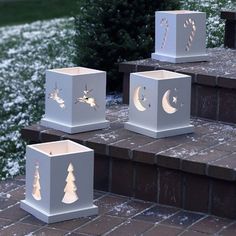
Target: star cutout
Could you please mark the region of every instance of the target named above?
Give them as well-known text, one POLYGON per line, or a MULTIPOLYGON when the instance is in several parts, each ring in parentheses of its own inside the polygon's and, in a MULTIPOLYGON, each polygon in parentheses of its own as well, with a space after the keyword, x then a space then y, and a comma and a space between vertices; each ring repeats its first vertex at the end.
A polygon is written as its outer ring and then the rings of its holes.
POLYGON ((141 101, 146 101, 146 98, 142 93, 141 98, 138 99, 141 101))
POLYGON ((177 97, 173 97, 173 101, 172 102, 176 104, 177 104, 177 97))

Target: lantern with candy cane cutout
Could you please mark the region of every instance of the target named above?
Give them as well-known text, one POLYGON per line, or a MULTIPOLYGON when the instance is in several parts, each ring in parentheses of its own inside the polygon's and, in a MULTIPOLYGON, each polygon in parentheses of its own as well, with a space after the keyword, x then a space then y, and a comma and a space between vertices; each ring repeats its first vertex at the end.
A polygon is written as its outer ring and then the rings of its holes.
POLYGON ((151 54, 153 59, 175 63, 190 62, 199 61, 203 61, 207 60, 208 56, 206 53, 206 28, 205 24, 206 18, 206 14, 202 12, 179 10, 181 11, 157 11, 155 17, 155 52, 151 54))

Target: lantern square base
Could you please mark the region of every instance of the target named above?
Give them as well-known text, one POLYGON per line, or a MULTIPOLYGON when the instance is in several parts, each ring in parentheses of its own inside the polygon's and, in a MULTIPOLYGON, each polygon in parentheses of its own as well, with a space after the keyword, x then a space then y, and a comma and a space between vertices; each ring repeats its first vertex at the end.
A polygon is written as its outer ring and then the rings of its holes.
POLYGON ((42 221, 48 223, 53 223, 68 220, 76 218, 92 216, 93 215, 97 215, 98 213, 98 207, 94 205, 91 206, 91 207, 79 209, 73 211, 63 212, 53 214, 49 214, 46 212, 36 207, 30 203, 25 200, 22 200, 20 206, 23 209, 42 221))
POLYGON ((188 133, 192 133, 194 130, 194 126, 192 125, 183 126, 170 129, 160 130, 154 130, 146 128, 130 122, 126 122, 125 124, 125 128, 131 131, 155 138, 161 138, 166 137, 179 135, 188 133))
POLYGON ((59 130, 70 134, 84 132, 88 131, 101 129, 106 128, 109 126, 109 122, 106 120, 105 120, 101 122, 91 123, 79 125, 71 126, 68 125, 63 123, 58 123, 48 119, 44 118, 41 121, 41 125, 47 127, 59 130))
POLYGON ((176 57, 164 54, 160 54, 155 52, 156 53, 152 53, 151 58, 154 59, 161 61, 169 62, 173 63, 177 63, 194 62, 203 61, 207 61, 209 58, 208 54, 205 54, 195 55, 176 57))

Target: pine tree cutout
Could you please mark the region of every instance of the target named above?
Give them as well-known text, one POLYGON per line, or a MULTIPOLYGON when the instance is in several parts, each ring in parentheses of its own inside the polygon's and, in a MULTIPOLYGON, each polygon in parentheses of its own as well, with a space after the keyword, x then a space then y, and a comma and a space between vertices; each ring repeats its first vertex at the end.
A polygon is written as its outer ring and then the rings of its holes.
POLYGON ((36 163, 35 168, 34 178, 33 185, 32 196, 33 196, 35 200, 41 200, 41 195, 40 188, 41 190, 40 183, 39 167, 39 165, 40 164, 36 163))
POLYGON ((74 182, 75 182, 75 178, 73 173, 74 169, 72 164, 70 163, 67 170, 68 172, 68 174, 66 180, 67 183, 64 189, 64 196, 62 200, 63 203, 70 204, 78 200, 78 197, 76 193, 77 188, 74 182))

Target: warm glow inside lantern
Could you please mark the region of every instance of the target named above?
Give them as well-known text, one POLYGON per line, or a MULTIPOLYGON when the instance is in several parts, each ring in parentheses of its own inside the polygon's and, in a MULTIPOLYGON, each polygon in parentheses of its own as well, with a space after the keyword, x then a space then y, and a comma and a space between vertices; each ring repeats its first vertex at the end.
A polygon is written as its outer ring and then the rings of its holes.
POLYGON ((208 57, 206 53, 206 13, 202 12, 191 11, 181 10, 175 11, 157 11, 155 14, 155 53, 152 53, 152 58, 157 60, 170 62, 175 63, 202 61, 207 60, 208 57))
POLYGON ((94 154, 93 150, 69 140, 39 144, 28 145, 26 151, 26 196, 25 200, 21 201, 21 208, 29 212, 41 220, 49 223, 66 220, 79 217, 95 215, 99 212, 97 206, 93 205, 93 180, 94 154))
POLYGON ((45 116, 41 122, 42 125, 60 130, 69 133, 74 133, 105 128, 108 126, 108 122, 105 118, 106 92, 106 72, 82 67, 75 67, 73 68, 69 68, 55 69, 46 71, 46 85, 45 108, 45 116))
POLYGON ((130 80, 130 102, 129 121, 125 124, 125 128, 135 132, 143 134, 151 137, 158 138, 193 132, 193 127, 190 123, 190 111, 191 89, 191 77, 183 74, 162 70, 157 71, 149 71, 145 72, 131 73, 130 80))

